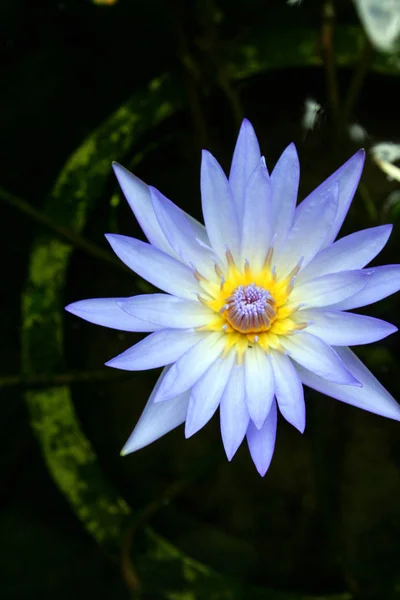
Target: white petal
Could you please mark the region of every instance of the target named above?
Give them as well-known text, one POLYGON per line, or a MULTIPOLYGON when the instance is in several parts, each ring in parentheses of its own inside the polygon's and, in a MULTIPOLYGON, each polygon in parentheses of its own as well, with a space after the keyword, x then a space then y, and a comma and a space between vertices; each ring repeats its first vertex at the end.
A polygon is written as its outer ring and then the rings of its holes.
POLYGON ((190 437, 204 427, 214 414, 217 409, 229 378, 235 359, 235 353, 231 352, 224 358, 218 358, 191 389, 190 398, 186 422, 185 433, 186 438, 190 437))
POLYGON ((232 192, 237 215, 240 222, 242 218, 245 194, 245 187, 250 176, 259 163, 261 158, 260 150, 257 138, 251 123, 246 119, 244 119, 241 126, 233 156, 231 168, 229 176, 229 181, 232 192))
POLYGON ((229 379, 223 395, 220 402, 220 410, 221 432, 223 442, 226 454, 229 461, 231 460, 242 442, 246 433, 250 419, 245 400, 245 394, 244 371, 243 365, 234 365, 229 379))
POLYGON ((148 187, 146 184, 118 163, 113 163, 113 169, 123 192, 128 202, 149 242, 167 254, 176 256, 172 249, 160 227, 154 212, 148 187))
POLYGON ((126 312, 137 320, 146 322, 150 326, 155 325, 158 327, 187 329, 207 325, 215 317, 215 313, 210 309, 197 301, 191 301, 165 294, 149 294, 147 295, 140 295, 125 299, 120 302, 121 309, 126 312))
POLYGON ((284 240, 288 232, 292 225, 297 199, 300 171, 299 160, 295 146, 292 142, 284 151, 278 161, 271 175, 272 199, 272 205, 274 228, 274 232, 278 240, 284 240))
POLYGON ((357 345, 371 343, 380 340, 397 331, 395 326, 385 321, 367 316, 337 311, 332 311, 324 309, 310 309, 302 311, 295 316, 300 320, 312 323, 307 328, 307 332, 317 336, 329 345, 340 346, 357 345))
POLYGON ((137 424, 121 452, 122 456, 140 449, 150 444, 175 428, 184 422, 186 417, 189 399, 189 392, 186 392, 164 403, 154 403, 154 397, 159 387, 169 368, 168 366, 163 371, 154 388, 143 412, 141 415, 137 424))
POLYGON ((290 297, 290 305, 294 305, 303 304, 310 308, 315 307, 330 306, 352 296, 364 288, 367 284, 370 277, 369 272, 360 270, 358 271, 347 271, 331 274, 324 275, 315 279, 306 281, 305 283, 296 284, 294 289, 290 297))
POLYGON ((362 387, 344 386, 338 385, 320 378, 313 373, 297 365, 297 367, 300 377, 304 384, 322 393, 341 401, 365 410, 382 416, 400 421, 400 406, 396 401, 385 389, 365 366, 349 348, 339 347, 336 350, 341 359, 347 366, 358 380, 362 383, 362 387))
POLYGON ((150 186, 150 192, 155 213, 161 228, 170 245, 179 257, 188 265, 194 265, 201 273, 205 277, 215 276, 214 263, 211 253, 198 243, 193 229, 189 221, 178 207, 157 190, 150 186))
POLYGON ((220 355, 224 349, 226 340, 223 333, 208 333, 196 334, 202 336, 202 340, 195 346, 186 352, 171 368, 159 389, 154 402, 166 401, 183 392, 192 387, 200 378, 220 355))
POLYGON ((225 262, 225 257, 226 247, 228 245, 234 256, 238 256, 240 239, 239 234, 239 224, 236 209, 229 184, 221 167, 214 157, 207 151, 204 150, 202 155, 201 172, 201 189, 203 213, 208 235, 213 249, 221 261, 225 262))
POLYGON ((247 432, 247 438, 249 450, 254 463, 260 475, 264 476, 270 465, 275 447, 277 422, 277 415, 276 402, 273 402, 270 412, 262 428, 258 430, 251 420, 247 432))
POLYGON ((125 301, 127 298, 97 298, 83 300, 72 303, 65 307, 65 310, 89 322, 118 330, 134 332, 150 332, 161 328, 161 327, 131 316, 121 309, 119 303, 125 301))
POLYGON ((271 361, 273 368, 275 380, 275 391, 276 397, 280 411, 284 418, 302 433, 304 432, 306 421, 306 414, 303 387, 292 361, 288 356, 276 351, 271 351, 271 361))
POLYGON ((271 197, 268 171, 261 161, 250 177, 245 189, 245 196, 242 226, 241 253, 242 260, 248 259, 252 268, 257 269, 261 268, 265 260, 270 244, 272 232, 271 203, 271 197))
POLYGON ((384 225, 360 231, 342 238, 319 252, 307 266, 301 270, 296 280, 297 284, 330 273, 349 270, 360 269, 369 263, 382 249, 385 245, 389 237, 392 230, 392 225, 384 225))
POLYGON ((297 263, 302 256, 302 265, 306 266, 321 248, 335 218, 338 207, 338 194, 339 188, 337 182, 320 194, 317 196, 310 196, 299 205, 296 210, 292 227, 289 232, 275 260, 278 273, 285 274, 291 270, 297 263))
POLYGON ((348 310, 368 305, 380 300, 396 292, 400 289, 400 265, 384 265, 386 266, 376 267, 365 271, 368 275, 368 279, 365 286, 352 296, 345 299, 339 300, 329 308, 341 310, 348 310))
POLYGON ((348 385, 360 385, 340 359, 335 351, 317 337, 305 332, 301 332, 297 334, 289 337, 284 337, 280 340, 283 347, 289 352, 289 356, 299 364, 315 373, 321 377, 339 384, 348 385))
POLYGON ((117 256, 132 270, 155 286, 167 292, 182 298, 193 300, 195 296, 199 293, 200 289, 191 269, 175 259, 147 243, 126 236, 114 234, 107 234, 106 237, 117 256))
POLYGON ((275 387, 273 371, 269 358, 261 348, 256 346, 247 350, 244 357, 245 373, 246 402, 250 417, 259 430, 264 423, 266 418, 270 411, 274 396, 275 387))
POLYGON ((154 332, 121 354, 106 363, 107 366, 124 370, 134 371, 151 369, 173 363, 178 359, 188 350, 198 343, 204 338, 204 334, 194 332, 182 331, 178 329, 162 329, 164 330, 154 332))

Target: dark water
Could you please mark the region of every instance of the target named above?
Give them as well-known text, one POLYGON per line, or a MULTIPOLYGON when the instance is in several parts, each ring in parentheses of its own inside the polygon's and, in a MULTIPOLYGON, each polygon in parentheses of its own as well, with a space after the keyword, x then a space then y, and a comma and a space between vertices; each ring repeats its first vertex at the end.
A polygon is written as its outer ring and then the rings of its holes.
MULTIPOLYGON (((3 293, 0 320, 2 336, 1 468, 1 524, 0 597, 7 599, 91 597, 110 598, 262 598, 275 600, 306 599, 388 599, 400 597, 399 546, 400 449, 398 424, 307 390, 307 428, 303 437, 285 422, 280 422, 274 460, 264 480, 257 475, 244 446, 230 464, 225 460, 217 419, 188 441, 180 428, 138 453, 122 459, 118 453, 138 418, 159 373, 111 375, 102 364, 135 342, 140 337, 93 326, 61 312, 63 304, 86 297, 131 295, 145 289, 133 276, 75 246, 61 274, 51 271, 60 236, 20 211, 15 200, 2 206, 3 293), (89 380, 60 388, 60 373, 69 382, 78 371, 89 380), (40 242, 47 250, 42 262, 36 250, 40 242)), ((305 2, 299 7, 287 7, 284 2, 139 2, 119 0, 113 7, 74 1, 38 3, 2 0, 3 82, 0 117, 3 147, 0 186, 28 202, 57 225, 79 228, 68 216, 92 194, 80 235, 105 250, 104 231, 142 236, 117 188, 107 160, 95 169, 104 155, 121 161, 193 215, 200 218, 199 169, 201 148, 205 146, 228 168, 241 115, 253 121, 266 159, 271 168, 288 143, 295 141, 302 165, 301 199, 360 146, 399 140, 399 72, 389 60, 367 48, 365 70, 348 119, 344 112, 365 41, 352 4, 338 1, 336 23, 324 23, 334 34, 333 54, 340 67, 337 72, 340 100, 337 114, 320 55, 322 2, 305 2), (96 138, 95 152, 53 190, 69 157, 117 109, 164 72, 171 78, 181 102, 165 120, 152 119, 144 91, 134 128, 143 129, 123 151, 104 129, 96 138), (307 131, 302 126, 305 99, 312 98, 321 106, 315 125, 307 131), (358 144, 346 134, 348 123, 360 123, 369 136, 358 144), (253 49, 245 60, 243 48, 253 49)), ((393 221, 394 233, 375 264, 399 263, 399 213, 395 203, 388 204, 389 194, 400 187, 397 181, 389 181, 370 158, 342 233, 393 221)), ((397 334, 379 343, 357 349, 359 355, 395 398, 400 398, 398 351, 400 338, 397 334)), ((362 311, 399 325, 399 301, 396 295, 362 311)), ((161 111, 172 101, 167 94, 157 100, 161 111)))

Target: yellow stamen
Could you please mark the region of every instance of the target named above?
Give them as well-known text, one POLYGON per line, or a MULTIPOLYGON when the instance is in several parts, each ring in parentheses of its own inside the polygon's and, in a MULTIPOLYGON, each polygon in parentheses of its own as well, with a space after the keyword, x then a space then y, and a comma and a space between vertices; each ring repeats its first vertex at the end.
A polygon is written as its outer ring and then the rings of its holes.
POLYGON ((194 269, 193 273, 196 280, 200 282, 203 281, 207 281, 207 279, 196 269, 194 269))
POLYGON ((200 295, 198 293, 197 297, 200 303, 201 303, 206 306, 209 306, 209 301, 208 301, 200 295))
POLYGON ((263 265, 264 269, 270 269, 273 255, 274 251, 273 247, 270 247, 268 251, 263 265))
POLYGON ((306 323, 297 322, 291 317, 297 312, 299 305, 290 305, 289 298, 295 282, 295 278, 301 267, 301 263, 297 264, 288 275, 282 278, 278 277, 275 268, 272 264, 273 247, 268 250, 262 269, 253 270, 247 259, 241 269, 237 266, 230 250, 226 251, 227 266, 223 268, 216 264, 215 269, 217 280, 207 280, 202 277, 199 281, 203 291, 198 300, 213 310, 216 317, 208 325, 198 328, 197 331, 219 331, 225 334, 226 344, 223 356, 235 347, 237 362, 241 362, 247 349, 251 345, 258 344, 267 354, 272 348, 284 353, 284 349, 279 340, 307 327, 306 323), (260 298, 264 300, 264 304, 257 304, 253 317, 252 309, 246 309, 247 303, 258 302, 260 298), (239 288, 244 293, 239 299, 242 304, 235 304, 239 288))
POLYGON ((220 279, 223 277, 223 273, 221 269, 218 264, 215 264, 214 267, 215 271, 219 280, 220 279))
POLYGON ((235 266, 235 262, 232 254, 229 248, 228 250, 227 248, 226 253, 226 258, 229 266, 235 266))

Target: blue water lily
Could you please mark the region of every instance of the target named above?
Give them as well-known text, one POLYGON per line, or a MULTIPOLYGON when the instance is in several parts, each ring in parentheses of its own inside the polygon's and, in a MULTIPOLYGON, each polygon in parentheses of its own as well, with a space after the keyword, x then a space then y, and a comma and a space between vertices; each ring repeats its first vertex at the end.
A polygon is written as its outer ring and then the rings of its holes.
POLYGON ((165 367, 139 420, 123 449, 123 455, 140 449, 185 422, 186 438, 198 432, 219 408, 222 438, 227 458, 231 460, 245 437, 258 472, 264 476, 270 464, 275 444, 278 412, 302 433, 306 422, 303 384, 346 403, 400 421, 400 406, 347 346, 375 342, 396 331, 396 327, 380 319, 346 312, 382 299, 400 289, 400 265, 363 268, 384 248, 393 227, 387 225, 370 228, 334 241, 345 218, 361 176, 365 153, 360 150, 296 207, 300 168, 295 146, 289 144, 270 175, 250 121, 243 120, 228 179, 212 154, 203 151, 201 170, 201 194, 205 227, 184 212, 158 191, 148 186, 118 164, 113 166, 120 185, 149 243, 113 233, 106 236, 115 253, 130 269, 164 292, 124 298, 89 299, 70 304, 66 310, 88 321, 119 330, 151 333, 147 337, 107 363, 110 367, 133 371, 165 367))

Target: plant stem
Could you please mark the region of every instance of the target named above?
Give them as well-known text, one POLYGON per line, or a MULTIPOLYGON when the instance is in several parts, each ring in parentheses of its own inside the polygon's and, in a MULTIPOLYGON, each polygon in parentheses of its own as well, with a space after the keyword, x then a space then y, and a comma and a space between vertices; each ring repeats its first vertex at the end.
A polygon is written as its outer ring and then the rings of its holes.
POLYGON ((180 1, 172 4, 175 10, 175 26, 178 43, 178 54, 183 70, 183 75, 187 91, 188 102, 192 117, 196 136, 196 146, 204 148, 208 146, 207 129, 206 120, 202 105, 202 82, 203 74, 191 47, 191 39, 187 24, 190 19, 188 12, 189 6, 184 1, 180 1))
POLYGON ((367 73, 371 64, 373 56, 373 48, 367 37, 365 35, 364 47, 360 59, 356 68, 344 102, 342 117, 343 126, 347 127, 351 118, 355 106, 357 102, 367 73))
POLYGON ((379 219, 379 215, 378 211, 368 190, 365 184, 359 183, 358 191, 361 197, 367 214, 371 223, 378 223, 379 219))
POLYGON ((328 99, 333 122, 335 126, 338 126, 340 121, 339 114, 339 108, 340 104, 336 68, 334 58, 333 42, 335 15, 334 8, 332 0, 325 0, 323 7, 321 41, 321 49, 325 72, 328 99))
POLYGON ((9 192, 0 185, 0 199, 9 205, 18 210, 26 216, 49 229, 55 233, 62 239, 71 245, 85 252, 95 258, 103 261, 116 268, 125 272, 131 272, 123 263, 115 259, 113 255, 108 251, 87 240, 73 231, 52 221, 47 215, 34 208, 31 204, 9 192))
POLYGON ((93 370, 77 372, 72 372, 57 374, 41 374, 25 376, 21 374, 13 375, 0 375, 0 388, 7 387, 14 387, 21 386, 25 388, 38 387, 48 387, 66 385, 76 383, 89 383, 101 381, 112 381, 124 377, 118 372, 113 372, 109 370, 104 369, 100 370, 93 370))

